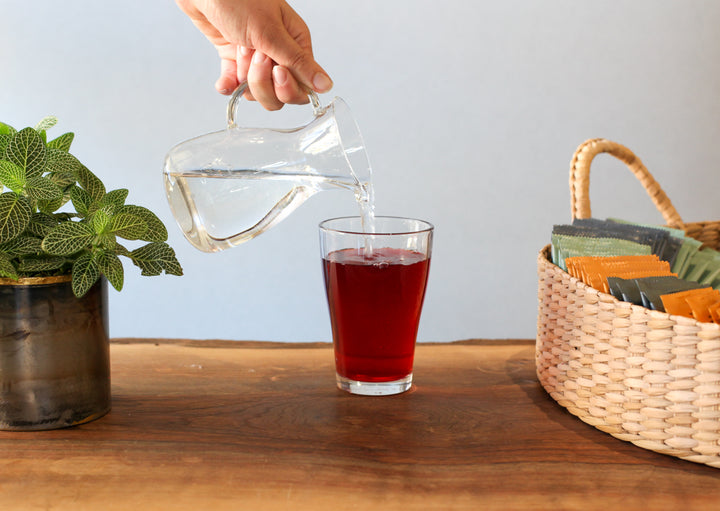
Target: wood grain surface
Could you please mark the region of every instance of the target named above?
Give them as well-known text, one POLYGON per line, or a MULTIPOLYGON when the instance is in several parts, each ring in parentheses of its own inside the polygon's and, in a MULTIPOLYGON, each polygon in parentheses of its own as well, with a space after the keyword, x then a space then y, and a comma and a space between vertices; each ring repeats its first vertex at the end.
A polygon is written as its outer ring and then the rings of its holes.
POLYGON ((329 345, 118 339, 111 344, 113 408, 108 415, 92 423, 68 429, 34 433, 0 432, 0 509, 151 510, 504 510, 716 509, 720 504, 720 470, 647 451, 621 441, 584 424, 553 402, 536 381, 534 365, 534 343, 528 340, 478 341, 417 347, 414 388, 406 394, 387 397, 348 396, 335 388, 332 351, 329 345))

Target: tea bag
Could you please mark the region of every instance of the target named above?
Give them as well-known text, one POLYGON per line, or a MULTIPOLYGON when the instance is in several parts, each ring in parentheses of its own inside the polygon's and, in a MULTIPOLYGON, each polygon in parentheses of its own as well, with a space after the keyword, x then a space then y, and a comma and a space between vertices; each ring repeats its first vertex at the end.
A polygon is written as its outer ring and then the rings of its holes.
POLYGON ((699 289, 705 287, 698 283, 681 279, 676 276, 658 276, 638 279, 634 279, 634 282, 640 295, 640 303, 637 305, 642 305, 647 308, 654 310, 665 311, 661 297, 662 295, 676 293, 682 291, 694 289, 699 289))
POLYGON ((676 275, 663 275, 661 276, 648 276, 637 278, 608 277, 608 284, 611 294, 620 300, 643 306, 650 309, 659 310, 663 310, 660 298, 660 294, 667 294, 688 289, 692 289, 700 287, 698 283, 693 283, 681 280, 676 275))
POLYGON ((626 220, 615 218, 608 218, 607 222, 612 222, 620 224, 627 224, 664 231, 667 235, 664 248, 662 254, 658 254, 660 258, 673 264, 679 249, 686 237, 685 232, 680 229, 671 228, 666 226, 646 224, 630 222, 626 220))
POLYGON ((689 237, 685 237, 679 250, 672 268, 673 272, 677 273, 680 278, 686 278, 687 276, 689 266, 695 254, 699 251, 702 244, 701 242, 689 237))
POLYGON ((692 315, 697 321, 704 322, 712 322, 713 320, 712 315, 710 311, 710 307, 720 303, 720 291, 714 290, 706 293, 691 294, 685 298, 691 309, 692 315))
POLYGON ((620 223, 609 220, 592 219, 574 219, 572 226, 556 226, 555 232, 570 235, 583 235, 589 237, 604 237, 622 239, 650 246, 652 253, 664 259, 670 234, 665 230, 649 226, 627 223, 620 223))
POLYGON ((632 241, 610 238, 594 238, 580 237, 557 234, 552 234, 552 251, 553 263, 565 270, 567 269, 565 262, 566 258, 573 257, 591 256, 604 257, 627 255, 651 255, 651 247, 647 245, 643 245, 632 241))
POLYGON ((707 295, 717 296, 720 300, 720 292, 711 288, 702 288, 698 289, 693 289, 660 296, 666 313, 684 316, 694 318, 692 307, 686 298, 691 297, 699 297, 707 295))
POLYGON ((608 277, 634 278, 659 275, 670 275, 670 264, 666 261, 661 261, 656 255, 639 255, 635 256, 595 257, 575 257, 566 259, 566 265, 569 273, 590 286, 606 293, 610 292, 608 281, 608 277))
POLYGON ((720 302, 710 306, 709 309, 712 318, 714 323, 720 323, 720 302))
POLYGON ((688 280, 692 280, 712 285, 720 272, 720 253, 708 248, 705 248, 693 254, 688 266, 687 273, 688 280))
POLYGON ((619 300, 635 304, 636 305, 642 305, 642 299, 639 288, 636 283, 637 279, 626 279, 619 277, 608 277, 607 280, 609 290, 612 295, 619 300))

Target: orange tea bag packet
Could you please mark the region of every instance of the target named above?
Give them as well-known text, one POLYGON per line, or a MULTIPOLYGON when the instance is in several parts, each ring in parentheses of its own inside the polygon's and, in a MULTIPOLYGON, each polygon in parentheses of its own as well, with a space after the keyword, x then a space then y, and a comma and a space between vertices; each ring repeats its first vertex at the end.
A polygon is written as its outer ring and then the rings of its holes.
POLYGON ((565 260, 567 270, 569 274, 590 286, 606 293, 610 292, 607 282, 607 277, 639 278, 651 276, 676 275, 670 272, 670 265, 667 261, 661 260, 655 255, 630 255, 628 256, 616 256, 608 257, 588 256, 570 257, 565 260))
POLYGON ((670 266, 668 262, 659 260, 656 256, 649 257, 643 256, 637 256, 631 257, 626 256, 614 258, 612 260, 601 263, 597 271, 588 277, 590 284, 593 287, 606 293, 609 293, 609 287, 607 281, 607 277, 638 278, 653 276, 660 276, 673 275, 670 270, 670 266))
POLYGON ((714 304, 709 307, 709 311, 713 320, 713 322, 720 324, 720 302, 714 304))
POLYGON ((710 310, 710 306, 720 303, 720 291, 714 290, 714 288, 711 292, 695 294, 690 295, 685 298, 691 309, 693 317, 698 321, 703 322, 712 322, 713 320, 710 310))
POLYGON ((581 280, 586 267, 594 265, 600 260, 605 258, 598 256, 577 256, 575 257, 570 257, 565 260, 567 271, 570 275, 581 280))
POLYGON ((566 267, 571 275, 594 287, 601 286, 600 282, 605 280, 606 276, 598 279, 597 274, 604 275, 609 271, 628 271, 642 267, 644 265, 657 265, 659 262, 666 263, 662 266, 669 268, 669 264, 664 261, 660 261, 656 255, 632 255, 628 256, 620 256, 604 257, 590 256, 572 257, 566 259, 566 267))
POLYGON ((686 298, 689 296, 699 296, 702 294, 714 293, 714 289, 708 287, 707 288, 693 289, 665 295, 661 295, 661 299, 665 310, 668 314, 674 314, 693 318, 692 308, 686 298))

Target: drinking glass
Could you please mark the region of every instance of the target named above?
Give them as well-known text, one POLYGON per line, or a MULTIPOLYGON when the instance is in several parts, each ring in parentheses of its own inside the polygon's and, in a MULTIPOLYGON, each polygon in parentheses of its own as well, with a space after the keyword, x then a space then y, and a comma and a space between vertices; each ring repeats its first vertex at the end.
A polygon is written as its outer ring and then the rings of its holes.
POLYGON ((418 219, 376 216, 369 232, 365 232, 362 217, 346 217, 327 220, 319 224, 324 277, 331 321, 338 387, 353 394, 372 395, 390 395, 407 391, 412 386, 414 353, 417 333, 428 277, 434 227, 429 223, 418 219))

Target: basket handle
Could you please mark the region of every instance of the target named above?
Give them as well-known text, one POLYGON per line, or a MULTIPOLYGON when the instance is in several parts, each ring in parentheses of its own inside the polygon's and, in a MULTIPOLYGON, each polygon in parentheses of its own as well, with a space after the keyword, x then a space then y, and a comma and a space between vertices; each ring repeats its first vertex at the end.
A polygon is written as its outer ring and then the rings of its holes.
POLYGON ((594 157, 601 153, 608 153, 625 163, 644 187, 654 204, 665 220, 668 226, 684 230, 684 223, 670 200, 641 161, 634 153, 627 148, 617 143, 601 138, 587 140, 580 145, 573 156, 570 168, 570 185, 572 218, 582 219, 591 217, 589 189, 589 180, 590 166, 594 157))

